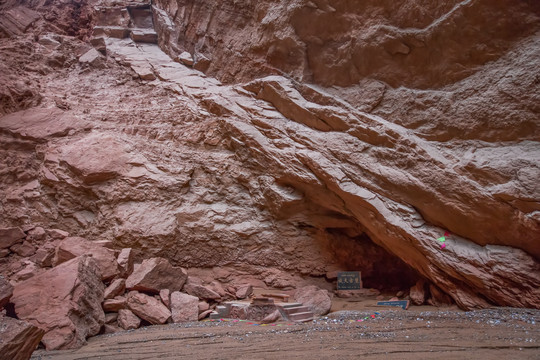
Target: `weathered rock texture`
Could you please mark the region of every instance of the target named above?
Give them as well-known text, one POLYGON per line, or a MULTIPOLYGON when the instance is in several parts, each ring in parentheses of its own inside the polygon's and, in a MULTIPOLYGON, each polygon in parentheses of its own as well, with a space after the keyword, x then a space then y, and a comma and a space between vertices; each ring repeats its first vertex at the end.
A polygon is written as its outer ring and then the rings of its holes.
MULTIPOLYGON (((451 297, 462 309, 498 305, 540 308, 540 163, 540 35, 540 3, 533 1, 494 0, 440 1, 407 0, 398 9, 393 1, 347 1, 305 0, 262 2, 247 1, 154 0, 151 19, 128 12, 121 0, 114 6, 82 1, 77 17, 54 2, 49 8, 27 5, 42 14, 60 12, 61 16, 40 18, 31 26, 53 33, 36 44, 31 27, 8 40, 0 39, 0 66, 10 66, 5 84, 12 95, 20 78, 23 97, 2 96, 0 126, 0 187, 1 227, 12 228, 33 224, 62 229, 91 240, 110 240, 115 248, 133 247, 142 258, 157 256, 169 259, 172 265, 195 269, 208 278, 231 284, 247 280, 285 289, 310 284, 330 288, 323 275, 336 270, 361 270, 365 287, 408 289, 422 278, 451 297), (110 30, 94 33, 103 37, 107 55, 102 65, 80 64, 77 59, 91 49, 89 44, 67 35, 85 36, 91 7, 110 16, 93 14, 110 30), (143 28, 156 27, 159 45, 133 42, 127 22, 143 28), (193 69, 172 60, 185 51, 192 55, 193 69), (437 239, 449 231, 444 250, 437 239)), ((20 264, 20 257, 9 250, 7 264, 20 264)))
POLYGON ((104 322, 104 313, 101 307, 103 296, 104 287, 101 281, 101 275, 97 263, 93 258, 86 256, 81 256, 60 265, 44 273, 35 276, 15 286, 13 296, 11 300, 14 304, 17 317, 45 331, 42 341, 47 350, 76 348, 86 344, 86 338, 97 334, 104 322))

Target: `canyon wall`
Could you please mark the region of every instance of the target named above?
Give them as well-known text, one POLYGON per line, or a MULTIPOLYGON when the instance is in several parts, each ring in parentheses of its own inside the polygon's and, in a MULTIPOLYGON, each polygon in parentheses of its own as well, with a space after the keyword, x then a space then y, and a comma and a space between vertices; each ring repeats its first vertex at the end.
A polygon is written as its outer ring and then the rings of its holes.
MULTIPOLYGON (((540 308, 540 90, 540 5, 534 1, 406 1, 397 9, 392 1, 208 1, 155 0, 151 9, 159 46, 112 37, 102 40, 107 52, 90 63, 84 62, 91 26, 100 19, 100 11, 120 15, 106 19, 122 23, 124 2, 80 2, 70 21, 67 16, 51 16, 51 8, 62 14, 62 7, 23 2, 24 7, 36 13, 34 23, 19 34, 5 34, 0 46, 1 66, 5 67, 0 114, 1 172, 0 226, 58 228, 92 240, 106 240, 115 248, 137 248, 140 259, 159 255, 204 277, 232 283, 250 280, 271 287, 288 288, 311 282, 331 289, 331 273, 337 270, 362 270, 365 286, 404 290, 423 277, 448 294, 462 309, 496 305, 540 308), (183 51, 193 56, 193 69, 174 61, 183 51), (436 240, 449 231, 444 247, 436 240)), ((24 257, 10 250, 0 260, 3 271, 14 278, 27 264, 24 257)))

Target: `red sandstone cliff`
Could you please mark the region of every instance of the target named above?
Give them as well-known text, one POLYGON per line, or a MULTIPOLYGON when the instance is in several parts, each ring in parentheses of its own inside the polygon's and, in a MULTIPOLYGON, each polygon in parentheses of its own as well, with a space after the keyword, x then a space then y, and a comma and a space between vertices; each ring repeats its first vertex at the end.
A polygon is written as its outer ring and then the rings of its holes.
MULTIPOLYGON (((291 1, 259 2, 246 0, 217 2, 157 0, 150 10, 159 45, 116 39, 118 27, 123 37, 141 26, 123 2, 79 3, 70 7, 28 1, 2 4, 0 51, 2 78, 0 90, 0 202, 2 227, 36 224, 58 228, 95 240, 111 240, 116 247, 137 247, 141 257, 161 255, 184 267, 198 268, 223 282, 250 276, 276 288, 323 281, 325 273, 338 269, 362 269, 367 286, 408 287, 422 276, 451 296, 463 309, 498 305, 540 308, 540 45, 540 7, 536 1, 505 0, 431 1, 409 0, 397 9, 393 1, 291 1), (107 56, 89 54, 88 36, 93 25, 100 27, 107 56), (187 50, 199 72, 171 60, 187 50), (452 233, 444 250, 437 239, 447 231, 452 233)), ((5 250, 0 265, 10 276, 20 270, 24 257, 5 250)))

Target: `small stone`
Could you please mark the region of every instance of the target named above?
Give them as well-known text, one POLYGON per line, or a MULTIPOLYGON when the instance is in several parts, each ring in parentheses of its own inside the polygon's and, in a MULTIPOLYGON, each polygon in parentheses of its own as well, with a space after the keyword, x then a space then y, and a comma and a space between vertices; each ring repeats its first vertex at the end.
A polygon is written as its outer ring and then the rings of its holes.
POLYGON ((56 240, 62 240, 70 235, 68 232, 58 229, 50 229, 46 230, 47 235, 56 240))
POLYGON ((36 250, 34 246, 31 245, 28 241, 24 241, 23 243, 16 244, 11 247, 10 250, 18 255, 22 257, 29 257, 35 254, 36 250))
POLYGON ((9 248, 14 245, 23 241, 26 236, 24 232, 20 228, 16 227, 10 228, 4 228, 0 229, 0 249, 5 249, 9 248))
POLYGON ((102 305, 104 311, 109 312, 117 312, 122 309, 126 308, 127 304, 127 299, 123 296, 117 296, 116 298, 110 299, 105 300, 102 305))
POLYGON ((122 329, 118 326, 115 324, 104 324, 101 332, 104 334, 111 334, 116 333, 122 331, 122 329))
POLYGON ((191 66, 195 63, 194 62, 192 55, 189 52, 185 51, 178 55, 178 58, 179 62, 183 63, 184 65, 191 66))
POLYGON ((122 277, 126 277, 128 276, 133 272, 134 268, 134 257, 133 250, 130 248, 123 248, 117 258, 117 262, 120 267, 121 271, 122 277))
POLYGON ((28 233, 27 240, 29 240, 33 242, 38 241, 42 241, 46 239, 46 235, 47 235, 46 231, 41 227, 35 227, 35 228, 29 231, 28 233))
MULTIPOLYGON (((105 313, 105 323, 107 324, 111 324, 116 322, 118 317, 118 313, 116 312, 111 312, 109 313, 105 313)), ((119 311, 121 311, 120 309, 119 311)))
POLYGON ((79 62, 84 65, 89 65, 95 67, 100 68, 104 67, 105 61, 103 56, 99 51, 94 48, 92 48, 84 54, 79 58, 79 62))
POLYGON ((201 313, 206 311, 210 309, 210 305, 205 301, 199 301, 198 305, 199 313, 201 313))
POLYGON ((208 316, 214 311, 210 309, 208 310, 207 310, 199 314, 198 319, 199 321, 202 320, 208 316))
POLYGON ((166 289, 162 289, 159 293, 160 298, 164 305, 170 308, 170 290, 166 289))
POLYGON ((207 71, 211 63, 210 59, 209 59, 204 55, 200 53, 196 53, 195 57, 195 61, 192 67, 196 70, 203 72, 207 71))
POLYGON ((90 38, 90 43, 91 43, 93 47, 101 53, 105 55, 106 53, 106 47, 105 38, 103 37, 95 37, 91 39, 90 38))
POLYGON ((39 273, 39 268, 34 262, 28 261, 26 262, 25 263, 25 267, 12 276, 12 280, 16 281, 14 282, 19 282, 30 279, 39 273))

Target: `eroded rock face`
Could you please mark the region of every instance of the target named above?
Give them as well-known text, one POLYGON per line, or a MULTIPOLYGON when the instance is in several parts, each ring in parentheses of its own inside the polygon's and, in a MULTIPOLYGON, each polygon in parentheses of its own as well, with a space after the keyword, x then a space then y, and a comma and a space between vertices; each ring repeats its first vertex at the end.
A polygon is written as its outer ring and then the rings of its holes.
POLYGON ((11 301, 15 306, 15 311, 19 319, 26 321, 45 331, 42 341, 47 350, 78 348, 86 343, 86 338, 97 334, 104 322, 104 313, 101 307, 104 288, 98 263, 90 256, 80 256, 43 273, 35 276, 15 286, 11 301))
MULTIPOLYGON (((135 43, 123 27, 120 35, 103 28, 110 21, 129 27, 130 15, 125 6, 96 8, 99 30, 108 55, 104 69, 80 65, 77 59, 90 50, 89 43, 53 34, 36 43, 30 34, 15 36, 0 53, 6 65, 18 69, 17 77, 28 77, 27 87, 40 90, 41 106, 5 103, 0 120, 0 158, 7 171, 0 172, 1 227, 16 228, 29 223, 67 230, 75 236, 110 241, 115 248, 132 247, 142 258, 163 257, 175 267, 205 269, 211 278, 230 284, 247 282, 286 289, 317 283, 329 272, 345 268, 361 270, 366 287, 409 289, 421 276, 465 309, 492 305, 540 307, 540 249, 537 243, 540 226, 538 95, 540 83, 539 4, 529 1, 432 2, 409 0, 397 9, 391 1, 276 1, 272 2, 228 1, 216 2, 157 0, 153 2, 153 20, 160 44, 135 43), (192 55, 193 69, 172 60, 185 51, 192 55), (449 231, 444 247, 436 240, 449 231)), ((170 286, 141 286, 141 291, 157 292, 170 286)), ((18 256, 6 247, 0 255, 11 259, 18 256)), ((72 28, 83 34, 77 15, 72 28)), ((130 262, 118 259, 127 275, 130 262)), ((63 24, 69 18, 67 10, 57 21, 63 24)))

